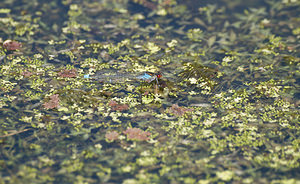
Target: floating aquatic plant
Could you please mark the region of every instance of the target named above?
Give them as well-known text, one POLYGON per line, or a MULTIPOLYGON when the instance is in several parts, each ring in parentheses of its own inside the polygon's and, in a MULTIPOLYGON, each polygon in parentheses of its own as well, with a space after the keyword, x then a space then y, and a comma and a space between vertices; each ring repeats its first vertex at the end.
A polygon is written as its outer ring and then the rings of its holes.
POLYGON ((3 47, 8 51, 12 51, 19 50, 22 46, 22 44, 16 41, 11 40, 7 40, 3 42, 3 47))
POLYGON ((106 132, 105 137, 109 142, 114 141, 119 139, 119 133, 118 133, 115 131, 108 131, 110 132, 106 132))
POLYGON ((59 98, 59 94, 55 94, 50 96, 50 100, 48 102, 44 102, 44 104, 43 104, 46 109, 53 109, 58 107, 59 105, 60 100, 59 98))
POLYGON ((202 94, 211 94, 211 93, 218 84, 218 70, 215 69, 210 67, 205 66, 197 62, 189 62, 184 64, 183 71, 178 74, 181 78, 181 83, 182 85, 186 85, 192 88, 193 89, 200 89, 202 94))
POLYGON ((168 108, 167 112, 171 113, 177 116, 182 116, 186 113, 194 111, 192 110, 194 109, 190 109, 185 107, 179 107, 178 104, 174 104, 169 108, 168 108))
POLYGON ((64 69, 58 73, 58 76, 61 77, 73 78, 77 76, 77 72, 76 69, 72 69, 68 70, 66 69, 64 69))
POLYGON ((112 107, 113 112, 114 111, 124 111, 129 109, 129 106, 126 104, 119 104, 115 101, 111 100, 109 103, 109 106, 112 107))
POLYGON ((127 139, 132 140, 146 141, 150 139, 149 137, 151 134, 152 133, 148 132, 142 130, 138 128, 127 128, 127 130, 122 132, 127 135, 127 139))

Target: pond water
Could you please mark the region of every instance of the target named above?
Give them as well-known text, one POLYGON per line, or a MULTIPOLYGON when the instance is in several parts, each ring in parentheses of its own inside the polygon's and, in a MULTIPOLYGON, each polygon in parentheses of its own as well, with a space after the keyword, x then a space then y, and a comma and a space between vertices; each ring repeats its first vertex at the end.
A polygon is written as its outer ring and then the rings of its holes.
POLYGON ((2 0, 0 4, 0 175, 0 183, 120 183, 129 184, 138 183, 289 183, 300 183, 300 126, 299 115, 300 93, 299 89, 300 45, 300 2, 296 0, 231 1, 185 0, 98 0, 30 1, 2 0))

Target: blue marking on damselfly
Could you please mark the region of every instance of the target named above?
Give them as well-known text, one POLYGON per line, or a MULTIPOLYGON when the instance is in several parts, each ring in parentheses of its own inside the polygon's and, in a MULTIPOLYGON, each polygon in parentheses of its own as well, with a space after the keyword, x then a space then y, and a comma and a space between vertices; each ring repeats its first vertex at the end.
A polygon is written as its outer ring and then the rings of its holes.
POLYGON ((89 74, 85 74, 87 75, 84 75, 84 78, 89 79, 87 78, 91 78, 89 74))
POLYGON ((136 77, 138 79, 143 80, 149 82, 153 81, 156 77, 155 75, 150 75, 149 73, 145 72, 145 73, 141 75, 136 77))

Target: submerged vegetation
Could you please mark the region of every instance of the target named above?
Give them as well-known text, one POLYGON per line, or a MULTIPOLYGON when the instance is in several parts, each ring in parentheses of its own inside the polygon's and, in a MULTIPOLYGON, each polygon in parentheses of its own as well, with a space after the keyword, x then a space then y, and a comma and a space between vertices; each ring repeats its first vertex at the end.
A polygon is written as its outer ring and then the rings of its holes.
POLYGON ((118 0, 82 1, 78 0, 56 1, 21 1, 5 0, 0 3, 0 155, 0 183, 139 183, 282 183, 295 184, 300 182, 300 126, 299 115, 300 93, 299 88, 300 76, 299 41, 300 35, 300 1, 288 0, 277 1, 271 0, 245 2, 241 1, 147 0, 118 0), (151 79, 126 78, 126 74, 136 75, 145 73, 153 75, 151 79), (84 77, 102 75, 101 79, 84 77))

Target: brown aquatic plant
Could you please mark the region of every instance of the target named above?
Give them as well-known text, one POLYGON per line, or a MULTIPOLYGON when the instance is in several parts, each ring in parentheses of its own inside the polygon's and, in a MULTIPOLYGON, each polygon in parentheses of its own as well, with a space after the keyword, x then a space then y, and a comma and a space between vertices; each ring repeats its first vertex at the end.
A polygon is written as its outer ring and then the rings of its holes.
POLYGON ((137 3, 143 6, 152 10, 153 10, 157 9, 157 5, 154 3, 150 1, 146 0, 133 0, 133 2, 137 3))
POLYGON ((59 105, 59 100, 60 102, 59 95, 60 94, 55 94, 51 96, 50 95, 50 99, 49 101, 44 103, 43 106, 44 104, 44 108, 49 109, 57 108, 59 105))
POLYGON ((22 74, 24 77, 29 77, 33 75, 33 73, 28 71, 23 71, 22 74))
POLYGON ((111 109, 114 111, 124 111, 129 109, 129 106, 126 104, 118 104, 116 101, 112 100, 111 100, 108 105, 113 108, 111 109))
POLYGON ((127 139, 132 140, 138 140, 142 141, 151 139, 148 137, 152 134, 149 132, 147 132, 142 130, 138 128, 127 128, 127 130, 122 132, 127 135, 127 139))
POLYGON ((106 132, 105 137, 108 141, 111 141, 118 140, 119 136, 119 133, 115 131, 110 131, 112 132, 106 132))
POLYGON ((7 40, 3 42, 3 46, 7 51, 11 51, 18 50, 22 47, 22 44, 16 41, 8 40, 7 40))
POLYGON ((173 104, 172 107, 171 107, 167 110, 168 112, 173 114, 177 116, 182 116, 186 113, 188 112, 192 112, 194 110, 192 109, 187 108, 183 107, 179 107, 177 104, 173 104))
POLYGON ((72 69, 68 70, 66 69, 64 69, 58 73, 58 76, 61 77, 69 78, 73 78, 77 76, 77 70, 76 69, 72 69))

